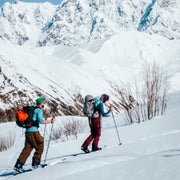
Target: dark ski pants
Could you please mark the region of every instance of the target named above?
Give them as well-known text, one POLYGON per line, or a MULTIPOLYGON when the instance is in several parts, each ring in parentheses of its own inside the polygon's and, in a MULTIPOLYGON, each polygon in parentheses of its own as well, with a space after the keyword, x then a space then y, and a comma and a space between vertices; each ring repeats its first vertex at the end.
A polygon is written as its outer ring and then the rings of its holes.
POLYGON ((19 163, 24 165, 32 150, 35 149, 35 152, 33 158, 33 162, 31 163, 35 163, 39 164, 41 160, 41 158, 44 148, 44 140, 42 136, 41 136, 39 132, 25 132, 25 144, 24 148, 21 153, 18 159, 18 161, 19 163))
POLYGON ((92 118, 91 121, 90 130, 91 128, 91 133, 89 137, 85 140, 84 144, 85 148, 86 146, 87 148, 93 139, 93 145, 92 143, 93 148, 99 147, 98 146, 98 144, 101 134, 100 119, 98 118, 92 118))

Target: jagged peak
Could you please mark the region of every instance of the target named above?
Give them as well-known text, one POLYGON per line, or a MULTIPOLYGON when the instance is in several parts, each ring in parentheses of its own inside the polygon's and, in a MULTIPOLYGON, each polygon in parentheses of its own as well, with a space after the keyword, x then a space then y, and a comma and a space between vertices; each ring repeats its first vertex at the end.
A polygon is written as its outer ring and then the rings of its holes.
POLYGON ((8 3, 5 3, 1 10, 0 17, 0 37, 9 41, 15 44, 23 45, 24 44, 36 46, 37 45, 44 46, 61 44, 71 46, 78 46, 95 39, 101 39, 119 32, 126 30, 136 30, 148 32, 149 34, 157 33, 170 39, 180 39, 180 34, 173 25, 175 24, 180 25, 177 20, 179 4, 177 0, 170 1, 168 0, 159 1, 153 0, 145 0, 141 1, 134 0, 112 1, 106 0, 96 1, 92 0, 88 1, 84 0, 64 0, 58 5, 53 5, 47 2, 45 3, 27 3, 19 1, 12 4, 8 3), (172 21, 167 21, 166 17, 169 17, 169 13, 174 15, 170 17, 172 21))

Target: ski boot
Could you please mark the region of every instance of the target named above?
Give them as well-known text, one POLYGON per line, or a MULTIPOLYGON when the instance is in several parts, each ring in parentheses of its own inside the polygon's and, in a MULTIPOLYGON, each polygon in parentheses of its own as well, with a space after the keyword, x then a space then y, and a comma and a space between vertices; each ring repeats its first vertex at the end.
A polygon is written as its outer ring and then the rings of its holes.
POLYGON ((23 164, 19 163, 19 161, 18 159, 14 167, 14 170, 20 173, 26 172, 25 171, 23 168, 23 164))
POLYGON ((97 147, 94 145, 92 145, 92 151, 99 151, 103 149, 99 147, 97 147))
POLYGON ((81 150, 85 152, 85 153, 89 153, 87 142, 85 141, 81 147, 81 150))

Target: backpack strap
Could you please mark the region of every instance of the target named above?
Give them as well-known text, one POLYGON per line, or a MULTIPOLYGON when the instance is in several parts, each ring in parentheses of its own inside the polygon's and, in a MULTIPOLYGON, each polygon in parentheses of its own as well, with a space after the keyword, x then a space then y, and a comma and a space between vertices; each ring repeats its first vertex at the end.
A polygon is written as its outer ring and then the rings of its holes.
MULTIPOLYGON (((37 118, 34 122, 32 118, 32 122, 31 126, 39 127, 39 122, 37 118)), ((34 110, 38 108, 42 109, 41 108, 41 106, 40 108, 38 104, 37 106, 34 107, 34 110)), ((34 114, 34 113, 33 112, 33 114, 34 114)))
POLYGON ((95 102, 94 103, 96 108, 101 102, 100 99, 97 97, 94 98, 95 102))

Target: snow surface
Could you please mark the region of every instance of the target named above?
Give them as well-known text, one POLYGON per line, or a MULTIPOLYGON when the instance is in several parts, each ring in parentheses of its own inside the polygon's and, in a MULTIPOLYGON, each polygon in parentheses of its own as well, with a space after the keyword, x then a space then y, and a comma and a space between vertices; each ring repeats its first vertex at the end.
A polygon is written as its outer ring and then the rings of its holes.
MULTIPOLYGON (((118 141, 112 118, 113 117, 104 118, 103 123, 102 134, 99 145, 104 148, 102 151, 85 154, 81 152, 80 148, 82 143, 89 134, 89 129, 87 123, 87 118, 72 117, 86 124, 85 132, 78 135, 78 139, 72 138, 68 141, 64 142, 58 141, 51 141, 47 161, 50 164, 46 168, 34 170, 34 171, 15 176, 8 175, 8 172, 11 172, 18 156, 22 149, 24 144, 24 132, 13 123, 6 123, 0 124, 0 134, 2 138, 12 133, 16 139, 15 146, 6 151, 0 152, 0 179, 12 179, 16 180, 31 179, 58 180, 56 179, 67 180, 79 180, 83 179, 92 180, 92 179, 99 180, 122 180, 132 180, 136 179, 141 180, 147 179, 148 180, 179 180, 180 176, 179 170, 180 154, 180 123, 179 118, 180 114, 179 110, 180 104, 180 95, 178 93, 170 96, 170 100, 167 112, 164 116, 155 118, 151 120, 140 124, 126 125, 120 114, 115 116, 118 125, 118 129, 122 144, 121 146, 118 145, 118 141)), ((56 117, 56 121, 54 127, 56 128, 63 123, 61 122, 72 118, 70 117, 56 117)), ((27 169, 31 167, 32 152, 31 155, 28 159, 24 168, 27 169)), ((48 139, 49 131, 52 125, 48 124, 46 132, 45 139, 48 139)), ((47 141, 45 141, 45 148, 42 160, 43 163, 47 145, 47 141)), ((44 131, 44 125, 41 126, 40 130, 42 135, 44 131)))

